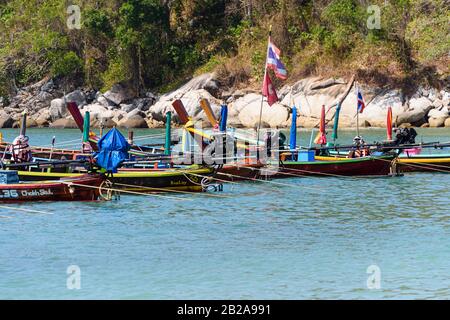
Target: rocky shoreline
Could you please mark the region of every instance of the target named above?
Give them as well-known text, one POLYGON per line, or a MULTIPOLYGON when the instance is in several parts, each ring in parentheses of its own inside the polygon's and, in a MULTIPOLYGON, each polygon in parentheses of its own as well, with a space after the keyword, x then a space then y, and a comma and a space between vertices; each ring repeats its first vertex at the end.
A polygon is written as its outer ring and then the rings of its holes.
MULTIPOLYGON (((138 98, 125 84, 116 84, 108 91, 104 93, 92 91, 81 88, 64 95, 56 80, 46 78, 30 86, 20 89, 17 94, 8 101, 0 98, 0 128, 10 128, 17 127, 22 113, 26 111, 29 119, 27 125, 33 127, 74 128, 76 124, 66 110, 65 102, 76 102, 82 114, 90 112, 93 127, 156 128, 164 126, 164 119, 167 111, 173 111, 171 104, 176 99, 182 100, 190 116, 196 119, 202 119, 207 124, 206 118, 199 105, 199 100, 203 98, 208 99, 215 114, 219 116, 221 103, 226 103, 229 108, 229 126, 254 128, 258 124, 261 99, 260 92, 253 90, 222 91, 214 73, 207 73, 194 78, 173 92, 161 95, 156 95, 150 92, 138 98)), ((326 79, 318 77, 310 77, 278 89, 279 102, 270 107, 265 102, 262 118, 265 127, 289 127, 291 120, 291 107, 294 102, 298 109, 298 126, 309 128, 316 126, 318 122, 322 105, 327 106, 327 120, 332 121, 336 102, 342 100, 340 116, 340 127, 347 128, 356 127, 356 98, 353 87, 353 80, 335 79, 326 79)), ((450 90, 440 90, 433 88, 420 88, 410 97, 406 97, 398 90, 373 88, 361 85, 366 101, 366 108, 359 118, 360 126, 365 127, 385 127, 387 109, 390 105, 393 110, 393 119, 397 125, 424 127, 450 127, 450 90)), ((178 120, 175 114, 173 120, 178 120)))

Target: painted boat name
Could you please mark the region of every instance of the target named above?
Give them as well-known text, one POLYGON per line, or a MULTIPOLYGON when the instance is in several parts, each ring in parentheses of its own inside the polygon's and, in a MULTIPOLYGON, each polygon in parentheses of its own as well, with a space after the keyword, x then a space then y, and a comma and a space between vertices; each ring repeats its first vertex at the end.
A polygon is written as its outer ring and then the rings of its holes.
POLYGON ((53 192, 49 189, 43 189, 23 190, 8 189, 4 190, 1 190, 0 195, 0 199, 13 199, 23 197, 44 196, 53 195, 53 192))

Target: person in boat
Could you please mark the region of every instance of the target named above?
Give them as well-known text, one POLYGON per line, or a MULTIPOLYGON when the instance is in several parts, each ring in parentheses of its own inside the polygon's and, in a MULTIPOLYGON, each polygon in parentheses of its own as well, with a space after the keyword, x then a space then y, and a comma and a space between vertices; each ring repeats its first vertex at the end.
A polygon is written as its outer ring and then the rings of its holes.
POLYGON ((353 148, 349 151, 348 158, 356 158, 368 156, 370 154, 369 149, 369 148, 364 146, 365 142, 361 136, 356 136, 353 140, 353 148))
POLYGON ((31 149, 29 145, 29 139, 28 137, 23 135, 18 135, 14 140, 11 146, 11 148, 12 158, 15 163, 22 163, 31 162, 32 160, 32 156, 31 149))

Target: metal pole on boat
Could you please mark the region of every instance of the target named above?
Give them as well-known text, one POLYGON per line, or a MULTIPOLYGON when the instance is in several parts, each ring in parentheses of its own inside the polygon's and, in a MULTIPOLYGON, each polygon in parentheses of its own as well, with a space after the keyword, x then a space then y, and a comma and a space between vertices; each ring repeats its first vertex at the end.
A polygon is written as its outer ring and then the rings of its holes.
POLYGON ((358 138, 360 134, 359 131, 359 111, 357 111, 357 134, 358 138))
POLYGON ((90 124, 90 112, 87 111, 85 114, 84 118, 83 131, 83 143, 85 143, 89 142, 89 138, 90 124))
POLYGON ((312 128, 310 139, 309 146, 310 149, 312 146, 314 134, 314 128, 312 128))
POLYGON ((131 129, 129 132, 128 130, 128 143, 131 145, 133 145, 134 139, 134 133, 131 129))
POLYGON ((90 112, 87 111, 85 114, 84 118, 83 127, 82 149, 83 153, 85 152, 89 152, 90 146, 89 141, 90 121, 90 112))
MULTIPOLYGON (((262 110, 264 102, 264 96, 262 93, 260 109, 258 126, 257 129, 257 147, 259 147, 259 141, 260 133, 262 118, 262 110)), ((269 28, 269 32, 267 48, 266 55, 265 66, 264 68, 265 70, 263 79, 265 79, 267 74, 267 58, 269 53, 270 41, 271 41, 272 25, 270 25, 269 28)))
POLYGON ((166 118, 165 143, 164 154, 166 155, 170 155, 171 139, 171 113, 169 110, 166 114, 166 118))
POLYGON ((290 147, 290 151, 292 152, 296 150, 296 145, 297 125, 297 109, 295 105, 294 105, 292 109, 292 115, 290 133, 290 137, 289 141, 290 147))
POLYGON ((220 120, 219 129, 221 132, 226 132, 227 124, 227 122, 228 108, 226 104, 223 104, 221 107, 221 116, 220 120))
POLYGON ((23 111, 21 120, 20 131, 20 135, 25 136, 26 134, 26 129, 27 115, 27 111, 25 111, 27 110, 23 111))

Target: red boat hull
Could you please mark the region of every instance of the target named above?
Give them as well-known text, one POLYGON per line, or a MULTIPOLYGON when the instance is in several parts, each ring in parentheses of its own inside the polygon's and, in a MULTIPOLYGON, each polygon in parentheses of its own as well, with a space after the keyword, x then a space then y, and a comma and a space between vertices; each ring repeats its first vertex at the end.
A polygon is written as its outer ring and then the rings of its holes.
POLYGON ((85 175, 80 177, 65 179, 58 181, 49 181, 30 183, 10 184, 0 185, 0 203, 17 202, 51 201, 88 201, 97 200, 99 196, 99 187, 104 179, 100 176, 85 175))
POLYGON ((333 176, 337 177, 342 176, 388 176, 391 172, 391 161, 395 158, 392 156, 385 156, 381 157, 372 157, 352 159, 347 160, 331 161, 296 162, 288 162, 280 163, 279 172, 275 173, 275 177, 310 176, 333 176))

